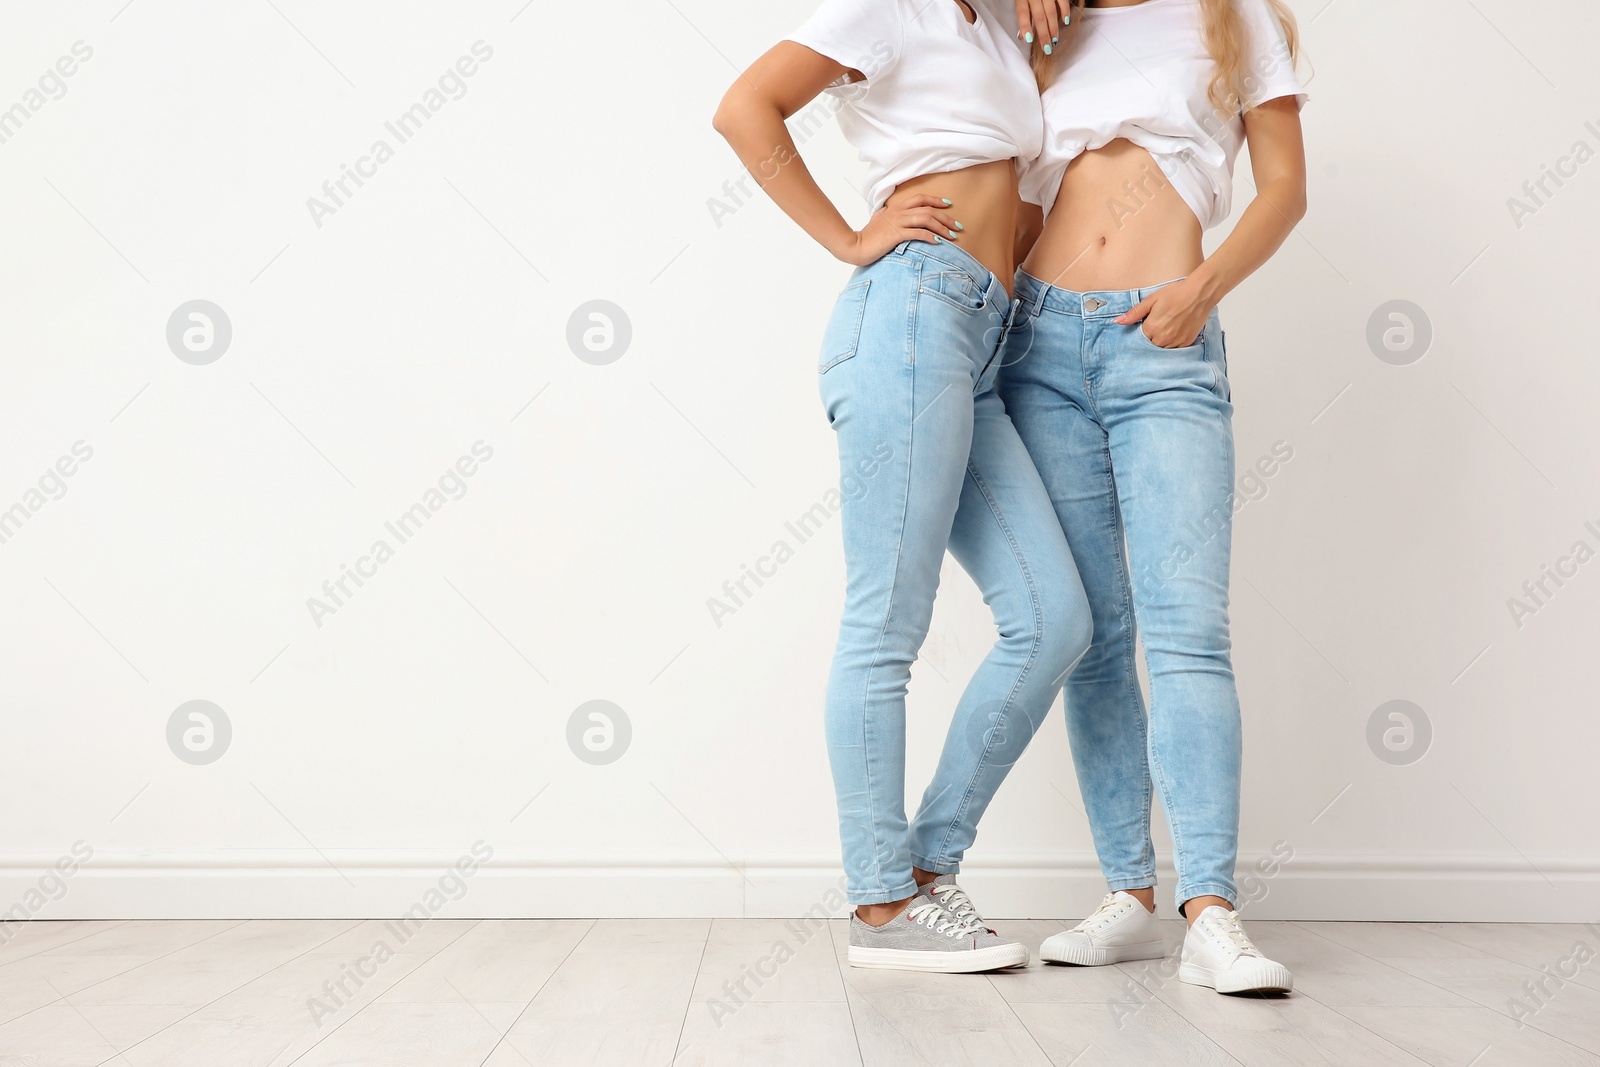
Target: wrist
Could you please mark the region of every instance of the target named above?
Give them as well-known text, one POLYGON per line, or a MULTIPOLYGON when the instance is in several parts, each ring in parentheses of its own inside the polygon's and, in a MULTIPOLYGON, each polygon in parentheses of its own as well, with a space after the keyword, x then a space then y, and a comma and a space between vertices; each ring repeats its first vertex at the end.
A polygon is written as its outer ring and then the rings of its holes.
POLYGON ((859 236, 856 231, 846 228, 842 232, 830 235, 827 239, 822 242, 827 251, 841 262, 852 263, 859 236))
POLYGON ((1206 260, 1191 273, 1188 280, 1194 284, 1201 297, 1212 306, 1218 305, 1230 288, 1210 260, 1206 260))

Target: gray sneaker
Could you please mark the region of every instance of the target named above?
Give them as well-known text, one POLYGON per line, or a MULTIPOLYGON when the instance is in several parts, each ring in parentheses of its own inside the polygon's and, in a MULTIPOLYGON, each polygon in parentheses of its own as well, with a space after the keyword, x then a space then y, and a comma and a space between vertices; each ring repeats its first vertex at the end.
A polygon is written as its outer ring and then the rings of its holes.
POLYGON ((1030 955, 1023 944, 1000 937, 977 920, 959 918, 926 893, 919 893, 899 916, 876 928, 851 915, 848 959, 852 966, 946 973, 968 973, 1026 965, 1030 955))
POLYGON ((982 925, 986 925, 967 893, 957 884, 955 873, 939 875, 931 882, 919 887, 919 892, 932 898, 959 919, 972 921, 982 925))

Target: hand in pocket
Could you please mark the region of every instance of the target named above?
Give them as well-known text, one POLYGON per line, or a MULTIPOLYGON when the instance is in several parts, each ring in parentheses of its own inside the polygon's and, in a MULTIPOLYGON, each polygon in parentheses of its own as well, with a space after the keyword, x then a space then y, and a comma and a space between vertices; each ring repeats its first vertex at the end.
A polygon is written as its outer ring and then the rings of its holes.
POLYGON ((1200 284, 1188 278, 1162 286, 1114 321, 1123 325, 1137 324, 1147 340, 1161 348, 1181 348, 1191 346, 1197 342, 1215 305, 1203 292, 1200 284))

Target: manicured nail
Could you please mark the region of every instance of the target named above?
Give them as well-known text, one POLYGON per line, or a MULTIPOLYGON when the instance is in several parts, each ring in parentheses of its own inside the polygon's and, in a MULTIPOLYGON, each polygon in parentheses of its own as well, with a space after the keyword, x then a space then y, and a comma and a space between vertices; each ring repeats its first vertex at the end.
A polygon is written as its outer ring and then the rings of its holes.
POLYGON ((942 203, 946 206, 952 206, 952 201, 948 199, 942 198, 942 203))
POLYGON ((1044 54, 1048 56, 1052 54, 1052 46, 1048 44, 1043 46, 1043 50, 1044 54))
POLYGON ((1071 19, 1070 14, 1063 16, 1063 25, 1070 25, 1071 19))
POLYGON ((947 231, 950 238, 954 239, 958 237, 957 231, 951 230, 947 231))
POLYGON ((1030 31, 1025 33, 1024 38, 1027 43, 1033 43, 1034 39, 1034 34, 1030 31))
POLYGON ((964 225, 958 220, 954 222, 956 230, 964 231, 964 225))
POLYGON ((1059 43, 1059 36, 1053 36, 1051 40, 1051 44, 1054 45, 1059 43))
POLYGON ((934 239, 935 243, 943 243, 943 239, 938 236, 939 235, 934 235, 934 239))

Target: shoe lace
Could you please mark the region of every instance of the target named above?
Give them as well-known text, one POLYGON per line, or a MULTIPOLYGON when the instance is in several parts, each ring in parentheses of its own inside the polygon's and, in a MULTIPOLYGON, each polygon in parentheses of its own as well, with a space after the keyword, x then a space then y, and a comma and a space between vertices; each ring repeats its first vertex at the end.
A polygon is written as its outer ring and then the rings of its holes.
POLYGON ((978 921, 952 913, 935 900, 929 899, 911 906, 906 913, 911 920, 953 938, 967 937, 985 931, 985 927, 978 921))
POLYGON ((1228 912, 1221 915, 1206 916, 1207 932, 1221 945, 1234 951, 1237 955, 1263 958, 1261 953, 1253 943, 1243 929, 1237 912, 1228 912))
POLYGON ((1106 895, 1099 907, 1090 915, 1072 929, 1076 932, 1092 933, 1104 928, 1125 913, 1130 902, 1125 898, 1120 898, 1114 893, 1106 895))
POLYGON ((977 922, 982 922, 975 906, 964 890, 954 882, 932 886, 929 893, 948 911, 957 918, 977 922))

